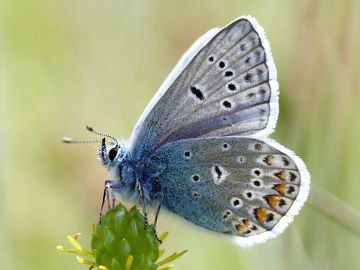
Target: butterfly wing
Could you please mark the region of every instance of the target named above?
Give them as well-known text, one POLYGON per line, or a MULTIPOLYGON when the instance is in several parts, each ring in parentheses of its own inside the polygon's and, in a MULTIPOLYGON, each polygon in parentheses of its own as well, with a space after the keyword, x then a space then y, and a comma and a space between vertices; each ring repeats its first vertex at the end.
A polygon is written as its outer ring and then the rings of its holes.
POLYGON ((216 232, 237 236, 236 241, 243 246, 262 242, 282 232, 301 208, 308 195, 309 189, 309 175, 302 160, 289 150, 270 139, 261 139, 237 136, 235 137, 187 139, 169 143, 163 146, 155 152, 151 158, 150 167, 155 176, 154 180, 162 192, 163 199, 162 203, 170 211, 200 226, 216 232))
POLYGON ((266 136, 272 132, 276 124, 278 112, 278 87, 276 71, 271 54, 269 45, 262 28, 255 19, 249 16, 239 18, 220 30, 216 29, 207 33, 187 52, 162 86, 160 90, 143 114, 135 128, 130 140, 131 144, 130 154, 136 159, 147 155, 165 143, 182 139, 215 136, 248 135, 266 136))

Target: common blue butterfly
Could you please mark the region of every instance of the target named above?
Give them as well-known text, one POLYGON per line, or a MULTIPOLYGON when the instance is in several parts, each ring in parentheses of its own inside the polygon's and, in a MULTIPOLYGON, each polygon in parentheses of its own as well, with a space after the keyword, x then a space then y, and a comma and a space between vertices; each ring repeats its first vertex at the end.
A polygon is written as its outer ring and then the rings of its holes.
POLYGON ((268 137, 275 130, 278 114, 278 86, 276 70, 271 53, 270 46, 263 29, 253 17, 242 16, 221 29, 212 29, 199 38, 183 56, 162 85, 140 118, 129 140, 106 144, 104 138, 100 147, 100 159, 111 173, 111 179, 106 182, 108 187, 116 194, 142 204, 145 209, 151 206, 161 206, 195 224, 215 232, 232 236, 240 246, 247 246, 262 242, 279 234, 283 231, 302 207, 308 196, 310 184, 310 176, 302 160, 292 152, 268 137))

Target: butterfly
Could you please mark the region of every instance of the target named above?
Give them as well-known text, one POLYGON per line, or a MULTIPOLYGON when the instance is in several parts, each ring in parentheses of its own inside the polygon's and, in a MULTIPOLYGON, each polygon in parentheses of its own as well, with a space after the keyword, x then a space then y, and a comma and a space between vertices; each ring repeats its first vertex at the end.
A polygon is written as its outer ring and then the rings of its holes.
MULTIPOLYGON (((99 152, 100 159, 111 173, 111 180, 106 180, 106 187, 110 188, 115 194, 143 205, 144 213, 148 207, 157 206, 156 220, 161 207, 201 227, 217 233, 232 236, 240 246, 247 246, 263 242, 278 235, 285 229, 302 207, 308 196, 310 185, 310 176, 303 161, 291 151, 268 137, 274 131, 279 113, 277 73, 268 41, 263 29, 252 16, 242 16, 221 29, 217 28, 212 29, 199 38, 181 58, 144 111, 133 131, 130 139, 126 141, 113 139, 114 143, 107 144, 104 137, 99 152)), ((90 131, 109 137, 111 136, 97 132, 89 127, 90 131)))

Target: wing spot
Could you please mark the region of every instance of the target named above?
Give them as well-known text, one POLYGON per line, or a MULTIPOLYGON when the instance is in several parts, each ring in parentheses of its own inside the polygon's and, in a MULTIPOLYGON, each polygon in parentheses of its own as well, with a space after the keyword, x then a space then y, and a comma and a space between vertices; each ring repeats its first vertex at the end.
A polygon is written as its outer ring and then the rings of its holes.
POLYGON ((261 185, 260 181, 256 180, 255 181, 254 179, 253 184, 258 187, 261 185))
POLYGON ((228 150, 229 148, 229 144, 225 143, 222 145, 223 150, 228 150))
POLYGON ((277 205, 278 207, 279 201, 278 196, 274 195, 267 195, 263 197, 266 201, 270 207, 275 208, 277 205))
POLYGON ((265 95, 266 94, 266 90, 262 88, 259 90, 259 92, 261 95, 265 95))
POLYGON ((193 191, 192 196, 196 198, 200 198, 201 196, 198 192, 194 192, 193 191))
POLYGON ((274 220, 274 214, 272 213, 268 213, 266 218, 266 222, 270 222, 274 220))
POLYGON ((259 68, 259 69, 256 70, 256 71, 259 76, 263 74, 265 72, 263 70, 259 68))
POLYGON ((246 226, 239 224, 235 224, 235 227, 236 231, 241 232, 245 230, 246 228, 246 226))
POLYGON ((192 157, 192 153, 189 151, 185 151, 183 154, 186 160, 187 159, 191 159, 192 157))
POLYGON ((229 174, 223 167, 216 165, 211 169, 214 182, 214 183, 218 185, 222 183, 226 178, 229 174))
POLYGON ((236 197, 232 197, 234 198, 231 198, 230 202, 232 207, 236 209, 240 209, 238 208, 242 207, 243 203, 241 199, 236 197))
POLYGON ((263 162, 268 165, 271 166, 275 163, 276 159, 273 155, 266 155, 268 156, 264 157, 263 162))
POLYGON ((290 163, 289 160, 284 157, 282 157, 282 159, 284 166, 289 166, 290 163))
POLYGON ((225 67, 225 63, 222 61, 220 61, 218 65, 219 65, 220 68, 224 68, 225 67))
POLYGON ((247 226, 250 225, 250 221, 247 219, 242 219, 243 224, 247 226))
POLYGON ((288 188, 288 189, 287 193, 290 194, 294 192, 295 192, 295 190, 294 186, 290 185, 288 188))
POLYGON ((237 162, 241 164, 243 164, 245 162, 246 158, 242 156, 238 156, 237 158, 237 162))
POLYGON ((290 180, 291 182, 295 181, 297 177, 295 173, 291 172, 289 173, 290 175, 290 180))
POLYGON ((286 201, 284 199, 280 199, 279 204, 280 208, 281 207, 286 205, 286 201))
POLYGON ((255 99, 256 95, 256 94, 252 92, 248 94, 247 97, 249 99, 255 99))
POLYGON ((226 210, 223 214, 223 219, 228 219, 228 216, 229 218, 232 214, 232 212, 230 210, 226 210))
POLYGON ((233 76, 233 72, 231 71, 226 71, 224 75, 226 76, 224 77, 228 77, 233 76))
POLYGON ((262 173, 260 169, 254 169, 253 172, 254 175, 259 177, 262 173))
POLYGON ((258 208, 254 209, 254 215, 257 220, 261 223, 264 223, 267 217, 267 210, 263 207, 258 208))
POLYGON ((253 225, 251 228, 251 230, 257 230, 258 229, 256 225, 253 225))
POLYGON ((232 83, 228 84, 228 89, 232 91, 235 91, 236 90, 236 86, 232 83))
POLYGON ((266 114, 267 110, 263 109, 260 109, 260 115, 262 116, 266 114))
POLYGON ((245 51, 246 49, 246 48, 245 44, 240 44, 240 49, 241 51, 245 51))
POLYGON ((251 192, 247 192, 246 195, 248 198, 252 198, 252 196, 253 196, 251 192))
POLYGON ((196 174, 192 176, 192 180, 196 182, 198 182, 200 180, 200 176, 196 174))
POLYGON ((284 195, 285 193, 286 185, 284 184, 277 184, 275 185, 274 185, 272 189, 278 192, 279 194, 284 195))
POLYGON ((214 57, 212 56, 211 55, 208 59, 209 62, 213 62, 214 61, 214 57))
POLYGON ((245 64, 248 65, 250 64, 250 60, 251 58, 249 56, 247 59, 246 57, 245 64))
POLYGON ((281 180, 285 181, 286 179, 286 175, 285 171, 281 171, 274 174, 274 175, 281 180))
POLYGON ((232 106, 232 105, 229 101, 225 100, 223 103, 223 106, 227 108, 231 108, 232 106))
POLYGON ((200 100, 204 100, 204 96, 201 90, 193 86, 190 88, 190 89, 192 93, 193 94, 200 100))
POLYGON ((244 78, 246 82, 252 82, 253 76, 253 74, 249 73, 247 73, 244 78))
POLYGON ((257 143, 254 145, 255 150, 259 151, 263 150, 263 146, 261 144, 257 143))

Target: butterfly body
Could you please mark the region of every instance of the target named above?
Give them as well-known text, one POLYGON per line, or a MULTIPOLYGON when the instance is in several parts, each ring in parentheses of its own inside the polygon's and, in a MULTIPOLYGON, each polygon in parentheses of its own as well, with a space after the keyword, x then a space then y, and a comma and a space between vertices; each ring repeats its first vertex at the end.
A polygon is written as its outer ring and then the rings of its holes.
POLYGON ((159 203, 172 212, 197 225, 215 232, 236 236, 236 241, 243 246, 262 242, 281 233, 301 208, 308 195, 310 177, 302 160, 289 150, 267 137, 275 129, 278 113, 278 87, 276 71, 269 45, 264 32, 255 19, 249 16, 243 16, 223 28, 211 30, 203 36, 188 50, 168 77, 144 112, 135 128, 129 141, 123 143, 107 146, 103 143, 100 150, 100 157, 104 164, 112 172, 111 188, 123 198, 129 198, 136 202, 143 202, 145 208, 159 203))

